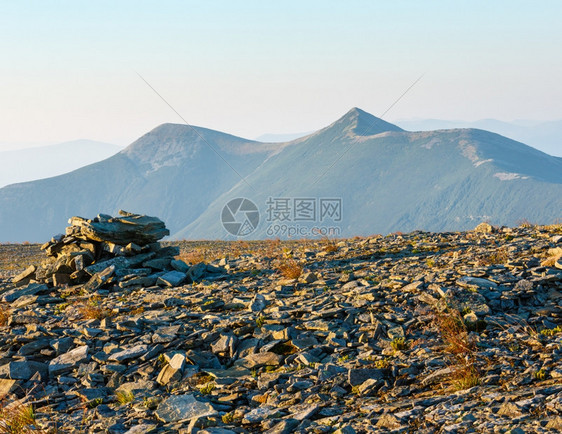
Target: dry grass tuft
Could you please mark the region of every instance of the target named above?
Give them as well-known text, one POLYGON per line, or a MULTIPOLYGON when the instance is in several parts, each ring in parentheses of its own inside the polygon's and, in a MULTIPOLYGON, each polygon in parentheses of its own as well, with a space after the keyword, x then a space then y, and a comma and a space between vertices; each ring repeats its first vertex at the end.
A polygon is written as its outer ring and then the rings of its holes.
POLYGON ((272 258, 278 256, 280 251, 281 251, 281 240, 278 238, 274 239, 269 239, 265 241, 264 255, 267 257, 272 258))
POLYGON ((498 265, 505 264, 509 259, 509 255, 506 248, 502 247, 496 251, 490 253, 486 255, 482 255, 478 260, 484 265, 498 265))
POLYGON ((92 297, 86 304, 82 304, 77 307, 77 310, 80 316, 85 319, 96 319, 100 320, 111 316, 111 311, 102 307, 99 305, 100 299, 99 297, 92 297))
POLYGON ((280 272, 282 276, 288 279, 296 279, 301 276, 303 271, 303 267, 293 258, 283 258, 279 263, 277 267, 278 271, 280 272))
POLYGON ((451 354, 453 359, 453 363, 451 379, 453 387, 457 390, 464 390, 478 385, 480 381, 480 372, 476 366, 475 355, 476 347, 475 343, 471 338, 468 330, 459 311, 455 309, 448 308, 443 312, 438 312, 435 316, 435 323, 440 333, 442 341, 446 344, 445 351, 451 354))
POLYGON ((453 370, 452 377, 452 381, 453 387, 457 390, 463 390, 471 388, 476 386, 480 384, 480 374, 473 361, 469 360, 464 365, 458 364, 453 370))
POLYGON ((119 403, 123 405, 131 402, 134 401, 134 395, 132 391, 122 390, 123 391, 118 391, 116 394, 116 398, 119 403))
POLYGON ((17 401, 6 404, 0 404, 0 434, 21 434, 42 432, 35 428, 36 421, 35 414, 32 406, 28 404, 23 404, 17 401))
POLYGON ((518 226, 524 228, 533 228, 537 226, 537 225, 532 223, 527 219, 522 219, 517 222, 517 224, 518 226))
POLYGON ((182 260, 188 264, 197 264, 203 262, 209 262, 209 250, 201 248, 196 248, 198 249, 176 256, 176 259, 182 260))
POLYGON ((0 326, 6 326, 8 322, 9 318, 11 314, 11 311, 6 304, 0 304, 0 326))
POLYGON ((338 251, 338 247, 335 241, 328 238, 325 238, 323 241, 323 250, 326 252, 330 253, 338 251))
POLYGON ((437 313, 435 317, 435 323, 441 335, 443 342, 447 344, 446 351, 457 357, 462 357, 468 354, 472 354, 475 349, 475 343, 470 339, 467 328, 460 313, 456 310, 452 309, 448 309, 447 311, 437 313))

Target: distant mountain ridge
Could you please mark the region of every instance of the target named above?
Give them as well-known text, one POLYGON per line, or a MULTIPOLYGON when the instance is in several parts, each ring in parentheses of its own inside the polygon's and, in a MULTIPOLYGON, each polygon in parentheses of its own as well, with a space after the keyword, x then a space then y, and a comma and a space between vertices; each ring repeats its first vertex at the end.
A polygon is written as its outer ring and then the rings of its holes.
POLYGON ((562 120, 541 122, 535 121, 520 121, 508 122, 491 119, 484 119, 472 122, 463 121, 432 119, 421 119, 417 120, 403 120, 397 121, 397 124, 410 131, 429 131, 441 129, 466 128, 475 128, 490 131, 521 142, 525 143, 553 156, 562 157, 562 120))
POLYGON ((514 224, 523 218, 542 223, 549 223, 562 217, 562 160, 496 134, 476 129, 459 129, 424 132, 409 132, 354 107, 342 117, 327 127, 301 138, 282 143, 262 143, 199 127, 173 124, 164 124, 147 133, 121 152, 105 160, 58 177, 0 188, 0 241, 43 241, 64 229, 67 218, 73 215, 91 217, 99 213, 115 214, 118 209, 158 216, 166 222, 173 238, 204 239, 236 238, 225 230, 220 220, 222 209, 233 198, 248 198, 260 209, 260 222, 249 238, 288 237, 287 233, 272 233, 271 226, 282 222, 269 218, 268 203, 273 199, 312 199, 319 208, 321 199, 341 200, 342 214, 340 219, 298 221, 294 219, 283 224, 306 229, 305 235, 319 225, 338 229, 337 236, 348 236, 420 229, 435 231, 468 229, 485 219, 497 224, 514 224))
POLYGON ((25 182, 60 175, 104 159, 119 152, 122 148, 117 145, 89 140, 76 140, 53 145, 32 147, 16 150, 0 151, 0 160, 2 164, 2 171, 0 171, 0 187, 19 182, 25 182))

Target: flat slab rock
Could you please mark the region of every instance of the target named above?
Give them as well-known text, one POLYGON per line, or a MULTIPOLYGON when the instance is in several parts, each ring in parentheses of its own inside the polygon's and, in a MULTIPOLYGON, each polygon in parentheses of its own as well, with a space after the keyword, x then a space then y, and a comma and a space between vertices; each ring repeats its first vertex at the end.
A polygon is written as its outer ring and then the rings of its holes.
POLYGON ((181 285, 187 279, 187 275, 185 273, 177 271, 169 271, 163 275, 158 278, 157 283, 166 286, 172 286, 172 287, 181 285))
POLYGON ((44 363, 33 361, 14 361, 0 367, 0 375, 4 377, 8 377, 15 380, 28 380, 32 378, 36 373, 40 373, 41 377, 46 377, 48 371, 47 367, 48 366, 44 363))
POLYGON ((140 344, 133 347, 115 353, 109 356, 109 360, 113 361, 122 362, 139 357, 143 355, 148 352, 148 345, 140 344))
POLYGON ((82 362, 86 360, 88 355, 88 346, 84 345, 76 348, 65 353, 57 357, 50 362, 48 367, 50 375, 58 375, 64 372, 72 370, 76 367, 82 362))
POLYGON ((169 397, 160 403, 155 413, 158 419, 164 422, 176 422, 201 417, 214 415, 218 414, 211 404, 199 401, 191 394, 187 394, 183 395, 177 395, 169 397))
POLYGON ((120 217, 100 216, 93 220, 80 217, 73 217, 69 220, 69 224, 80 228, 80 233, 75 235, 75 237, 102 242, 106 241, 125 246, 130 243, 134 243, 141 246, 155 242, 170 234, 169 230, 165 228, 165 223, 158 218, 144 215, 134 214, 119 210, 120 217))

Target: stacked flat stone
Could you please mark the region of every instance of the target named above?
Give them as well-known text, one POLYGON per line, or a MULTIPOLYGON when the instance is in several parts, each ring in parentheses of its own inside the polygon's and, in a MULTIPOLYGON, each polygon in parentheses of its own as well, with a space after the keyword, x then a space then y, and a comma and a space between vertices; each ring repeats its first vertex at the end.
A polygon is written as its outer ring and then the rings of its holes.
POLYGON ((205 263, 192 266, 173 258, 179 254, 179 248, 174 246, 162 247, 158 241, 170 233, 164 222, 155 217, 119 211, 119 216, 115 217, 101 213, 93 219, 78 217, 70 217, 66 233, 55 236, 41 247, 49 257, 40 267, 31 266, 12 280, 18 287, 34 283, 59 287, 64 286, 83 285, 86 290, 93 291, 106 287, 133 288, 137 287, 164 286, 177 286, 194 281, 209 271, 219 272, 222 270, 209 270, 205 263))

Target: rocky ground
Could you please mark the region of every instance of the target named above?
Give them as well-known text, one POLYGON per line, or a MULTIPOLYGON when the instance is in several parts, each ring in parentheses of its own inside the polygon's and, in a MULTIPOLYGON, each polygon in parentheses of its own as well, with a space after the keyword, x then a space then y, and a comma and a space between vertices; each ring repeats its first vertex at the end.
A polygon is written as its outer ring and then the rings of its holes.
POLYGON ((414 233, 331 241, 179 243, 181 259, 188 263, 208 262, 226 271, 182 287, 123 288, 116 286, 88 293, 82 285, 56 287, 43 294, 28 295, 12 285, 10 278, 32 263, 40 263, 43 255, 35 245, 0 245, 0 397, 0 432, 25 432, 25 425, 44 432, 105 432, 114 433, 205 432, 338 433, 371 432, 559 432, 562 425, 562 226, 502 228, 490 234, 485 224, 476 231, 461 233, 414 233), (22 430, 3 431, 8 424, 22 430))

